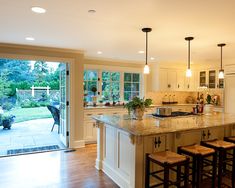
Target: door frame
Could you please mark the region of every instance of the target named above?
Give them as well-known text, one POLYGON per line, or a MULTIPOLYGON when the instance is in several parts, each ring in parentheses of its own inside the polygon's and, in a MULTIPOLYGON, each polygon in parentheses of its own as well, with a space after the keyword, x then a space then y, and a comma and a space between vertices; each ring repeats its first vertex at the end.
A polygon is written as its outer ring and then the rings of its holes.
POLYGON ((18 45, 6 45, 6 49, 4 49, 2 54, 2 50, 0 50, 0 58, 14 59, 25 60, 41 60, 51 62, 61 62, 66 63, 69 65, 70 71, 70 77, 69 75, 70 81, 68 86, 70 92, 68 97, 70 100, 69 109, 69 113, 68 117, 69 121, 68 129, 69 133, 69 144, 66 148, 79 147, 84 147, 85 145, 85 141, 81 139, 76 144, 75 135, 75 104, 75 91, 75 74, 74 76, 75 70, 75 62, 81 54, 73 52, 69 53, 60 49, 56 49, 55 52, 53 48, 49 48, 30 46, 23 46, 19 45, 20 47, 17 48, 18 45), (32 54, 33 55, 28 55, 28 54, 32 54))

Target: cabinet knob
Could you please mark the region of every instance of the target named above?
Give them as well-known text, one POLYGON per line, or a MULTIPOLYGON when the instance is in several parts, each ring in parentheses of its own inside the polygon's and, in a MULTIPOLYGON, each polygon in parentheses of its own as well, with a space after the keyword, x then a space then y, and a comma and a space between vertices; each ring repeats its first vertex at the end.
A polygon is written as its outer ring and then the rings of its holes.
POLYGON ((180 88, 180 85, 178 83, 178 88, 180 88))
POLYGON ((202 134, 203 139, 205 139, 206 135, 204 130, 202 134))
POLYGON ((168 84, 168 88, 171 88, 171 84, 168 84))
POLYGON ((209 139, 211 134, 209 129, 207 135, 208 139, 209 139))
POLYGON ((161 143, 162 143, 160 139, 160 137, 158 137, 158 147, 160 147, 161 143))
POLYGON ((155 136, 154 141, 154 147, 157 148, 157 143, 158 145, 157 139, 155 136))

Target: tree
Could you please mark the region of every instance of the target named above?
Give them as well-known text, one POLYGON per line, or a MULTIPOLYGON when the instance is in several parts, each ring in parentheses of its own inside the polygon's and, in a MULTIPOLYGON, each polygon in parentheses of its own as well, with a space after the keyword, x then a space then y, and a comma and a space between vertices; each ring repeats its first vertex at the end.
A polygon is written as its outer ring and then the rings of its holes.
POLYGON ((36 61, 34 65, 33 73, 35 77, 35 79, 39 85, 43 83, 44 81, 45 83, 45 79, 46 77, 49 72, 48 67, 46 62, 42 61, 36 61))

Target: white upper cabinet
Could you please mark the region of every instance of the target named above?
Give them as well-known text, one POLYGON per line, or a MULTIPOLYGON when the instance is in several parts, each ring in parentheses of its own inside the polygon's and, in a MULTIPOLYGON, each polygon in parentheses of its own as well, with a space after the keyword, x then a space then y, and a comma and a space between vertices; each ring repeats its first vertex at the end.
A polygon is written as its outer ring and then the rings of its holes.
POLYGON ((191 78, 186 78, 186 75, 185 70, 177 70, 171 69, 161 68, 160 67, 159 72, 157 79, 155 74, 155 80, 153 80, 152 84, 155 89, 155 90, 162 91, 192 91, 196 90, 195 86, 196 86, 195 80, 195 76, 194 71, 191 78))
POLYGON ((205 86, 211 89, 216 89, 218 88, 223 89, 224 87, 224 79, 220 79, 218 78, 219 70, 215 69, 206 69, 208 70, 203 70, 199 71, 198 80, 199 78, 199 86, 201 87, 205 86))
POLYGON ((184 91, 185 87, 185 72, 181 70, 178 70, 177 73, 177 81, 176 90, 179 91, 184 91))

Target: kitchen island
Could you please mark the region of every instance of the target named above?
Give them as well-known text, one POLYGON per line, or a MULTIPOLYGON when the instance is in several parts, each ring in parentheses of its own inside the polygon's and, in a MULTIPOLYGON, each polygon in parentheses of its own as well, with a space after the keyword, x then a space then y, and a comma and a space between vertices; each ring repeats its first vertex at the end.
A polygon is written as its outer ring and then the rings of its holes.
POLYGON ((145 154, 160 151, 168 150, 176 152, 178 146, 193 144, 198 143, 203 140, 222 139, 226 136, 235 135, 235 115, 216 112, 207 114, 176 117, 164 118, 156 118, 150 115, 145 115, 142 121, 134 120, 130 115, 108 115, 94 116, 98 128, 97 135, 97 151, 96 168, 103 171, 105 173, 111 178, 121 187, 128 187, 133 188, 144 187, 145 154))

